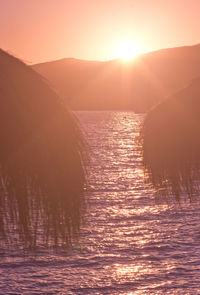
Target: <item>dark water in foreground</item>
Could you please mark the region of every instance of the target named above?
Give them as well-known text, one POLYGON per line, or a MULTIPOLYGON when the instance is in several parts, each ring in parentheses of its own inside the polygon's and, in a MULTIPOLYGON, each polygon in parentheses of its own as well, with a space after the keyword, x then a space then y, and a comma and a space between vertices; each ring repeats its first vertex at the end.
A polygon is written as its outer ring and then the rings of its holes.
POLYGON ((153 194, 144 187, 142 169, 137 144, 135 140, 142 117, 131 112, 78 112, 77 114, 84 127, 89 144, 91 148, 90 152, 92 157, 90 170, 89 189, 88 195, 89 202, 81 235, 81 242, 76 244, 73 249, 55 254, 47 254, 44 248, 36 257, 29 256, 25 257, 19 253, 4 252, 1 256, 0 265, 0 294, 68 294, 87 294, 124 294, 128 295, 139 294, 200 294, 200 206, 197 202, 192 204, 186 203, 181 205, 163 202, 156 203, 153 194))

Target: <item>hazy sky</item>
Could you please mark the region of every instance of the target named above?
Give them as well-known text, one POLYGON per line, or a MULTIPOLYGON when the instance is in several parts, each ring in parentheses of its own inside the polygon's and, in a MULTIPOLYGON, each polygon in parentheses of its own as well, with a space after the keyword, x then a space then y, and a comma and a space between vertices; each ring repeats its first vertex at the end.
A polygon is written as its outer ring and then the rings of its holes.
POLYGON ((0 0, 0 47, 12 53, 21 58, 25 61, 34 63, 66 57, 72 57, 86 59, 105 60, 115 58, 116 50, 117 45, 125 39, 131 39, 142 52, 150 51, 162 48, 196 44, 200 42, 200 0, 0 0))

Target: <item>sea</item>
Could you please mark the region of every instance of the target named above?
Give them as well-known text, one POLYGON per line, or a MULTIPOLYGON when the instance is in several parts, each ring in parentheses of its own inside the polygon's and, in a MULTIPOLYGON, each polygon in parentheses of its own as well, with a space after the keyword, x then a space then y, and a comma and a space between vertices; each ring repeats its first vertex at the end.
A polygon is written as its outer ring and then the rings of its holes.
POLYGON ((58 251, 52 251, 44 249, 35 255, 28 253, 24 254, 16 250, 0 252, 0 295, 30 295, 34 294, 63 295, 117 295, 174 294, 185 295, 200 294, 200 202, 196 199, 191 201, 186 198, 181 202, 156 197, 155 191, 146 183, 142 166, 141 149, 139 137, 142 123, 145 115, 127 111, 80 111, 75 113, 79 121, 87 142, 90 159, 86 164, 88 172, 88 180, 86 196, 86 206, 81 227, 79 239, 75 241, 71 248, 58 251))

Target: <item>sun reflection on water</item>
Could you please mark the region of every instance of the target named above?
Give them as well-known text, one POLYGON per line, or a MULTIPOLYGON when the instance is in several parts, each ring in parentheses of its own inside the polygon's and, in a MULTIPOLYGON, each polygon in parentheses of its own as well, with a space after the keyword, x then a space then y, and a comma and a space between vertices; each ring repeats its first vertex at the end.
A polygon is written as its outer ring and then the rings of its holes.
POLYGON ((132 275, 136 273, 143 268, 142 266, 138 265, 126 265, 116 264, 115 267, 116 267, 116 271, 117 275, 122 276, 130 277, 132 275))

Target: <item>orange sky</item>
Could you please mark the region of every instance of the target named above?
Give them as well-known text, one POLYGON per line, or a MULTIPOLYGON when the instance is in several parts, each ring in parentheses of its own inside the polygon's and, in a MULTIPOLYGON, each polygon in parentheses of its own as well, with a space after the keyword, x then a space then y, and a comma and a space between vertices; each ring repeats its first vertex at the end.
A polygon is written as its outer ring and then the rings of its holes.
POLYGON ((200 0, 0 0, 0 47, 14 54, 18 57, 29 63, 33 63, 57 59, 65 57, 73 57, 83 59, 105 60, 115 58, 116 48, 119 43, 125 39, 131 39, 143 52, 150 51, 162 48, 179 46, 200 43, 200 0))

